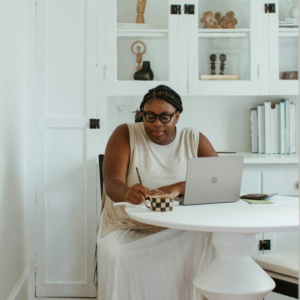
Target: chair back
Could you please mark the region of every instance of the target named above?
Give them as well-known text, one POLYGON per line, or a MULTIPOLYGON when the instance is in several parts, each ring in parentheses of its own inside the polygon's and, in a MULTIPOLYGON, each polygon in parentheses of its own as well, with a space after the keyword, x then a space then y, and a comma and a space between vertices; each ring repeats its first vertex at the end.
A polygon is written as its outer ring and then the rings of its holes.
POLYGON ((101 200, 103 196, 103 166, 104 154, 100 154, 99 156, 98 154, 99 166, 99 170, 100 180, 101 196, 101 200))

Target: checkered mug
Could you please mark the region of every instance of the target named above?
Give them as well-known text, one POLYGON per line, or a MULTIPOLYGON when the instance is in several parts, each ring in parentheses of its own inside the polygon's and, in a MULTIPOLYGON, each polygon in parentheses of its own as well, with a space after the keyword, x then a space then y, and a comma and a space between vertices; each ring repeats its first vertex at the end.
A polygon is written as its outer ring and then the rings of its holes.
POLYGON ((151 196, 147 197, 145 204, 147 208, 148 208, 152 211, 159 212, 168 212, 173 210, 173 199, 171 198, 167 198, 162 195, 163 196, 151 196), (150 201, 150 205, 147 204, 147 202, 149 203, 150 201))

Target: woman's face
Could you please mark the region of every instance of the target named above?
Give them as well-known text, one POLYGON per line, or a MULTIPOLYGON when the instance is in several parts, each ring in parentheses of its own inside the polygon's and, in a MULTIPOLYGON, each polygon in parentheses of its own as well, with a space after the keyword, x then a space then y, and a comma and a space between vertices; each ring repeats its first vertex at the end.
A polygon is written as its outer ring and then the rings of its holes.
MULTIPOLYGON (((147 134, 153 142, 162 145, 166 145, 172 142, 176 134, 175 130, 175 126, 179 119, 180 112, 176 112, 169 123, 162 123, 157 116, 156 120, 152 123, 146 121, 145 116, 143 119, 144 127, 147 134)), ((166 114, 172 114, 177 110, 174 106, 165 101, 161 99, 154 99, 146 102, 144 106, 144 113, 153 113, 157 115, 166 114)))

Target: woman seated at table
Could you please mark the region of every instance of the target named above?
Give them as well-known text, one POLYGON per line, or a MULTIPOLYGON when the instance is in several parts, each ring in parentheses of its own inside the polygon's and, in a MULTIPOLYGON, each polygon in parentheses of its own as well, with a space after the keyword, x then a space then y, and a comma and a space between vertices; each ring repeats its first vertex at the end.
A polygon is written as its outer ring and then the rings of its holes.
POLYGON ((168 87, 162 85, 150 90, 144 97, 139 109, 143 112, 143 122, 130 124, 124 124, 117 127, 109 139, 105 153, 103 168, 104 178, 104 191, 100 238, 98 242, 98 267, 99 279, 98 290, 98 300, 178 300, 201 299, 200 292, 193 288, 193 280, 200 268, 210 261, 212 250, 209 233, 203 233, 161 228, 136 221, 130 218, 125 211, 125 206, 114 206, 114 202, 128 202, 134 204, 141 204, 148 195, 167 194, 171 197, 185 194, 185 178, 188 158, 199 157, 218 156, 208 139, 204 135, 194 128, 181 128, 176 125, 183 110, 181 98, 177 93, 168 87), (142 182, 141 186, 134 164, 137 164, 142 182))

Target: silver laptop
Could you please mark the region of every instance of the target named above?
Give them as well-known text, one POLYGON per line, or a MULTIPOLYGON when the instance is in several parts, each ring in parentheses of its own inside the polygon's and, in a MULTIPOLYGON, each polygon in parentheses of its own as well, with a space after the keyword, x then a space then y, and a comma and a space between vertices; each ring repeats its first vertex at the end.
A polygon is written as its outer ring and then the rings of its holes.
POLYGON ((221 157, 208 157, 192 158, 188 159, 185 193, 184 197, 176 197, 175 200, 181 201, 181 205, 190 205, 214 203, 233 202, 238 201, 240 196, 244 156, 223 156, 221 157))

